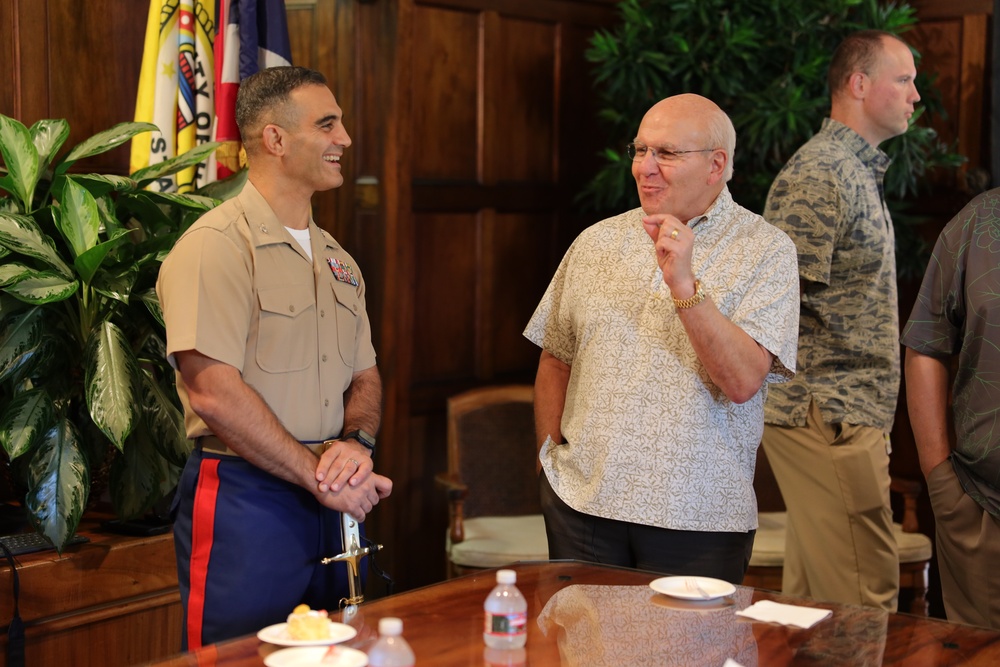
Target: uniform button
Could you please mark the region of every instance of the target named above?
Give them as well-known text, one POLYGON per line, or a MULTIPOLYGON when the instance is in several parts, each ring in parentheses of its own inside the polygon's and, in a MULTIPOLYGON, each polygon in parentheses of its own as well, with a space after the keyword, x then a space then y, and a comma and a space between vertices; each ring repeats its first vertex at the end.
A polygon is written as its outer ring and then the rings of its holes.
POLYGON ((325 317, 325 310, 321 310, 320 313, 321 317, 325 317))
POLYGON ((329 399, 325 399, 327 400, 324 400, 324 407, 328 407, 330 402, 329 403, 329 399))
POLYGON ((289 311, 291 312, 295 312, 295 307, 294 305, 290 305, 289 307, 289 311))
POLYGON ((358 309, 357 305, 356 304, 352 306, 352 310, 356 313, 358 309))
POLYGON ((321 357, 322 361, 325 362, 327 361, 327 355, 325 354, 324 353, 321 357))

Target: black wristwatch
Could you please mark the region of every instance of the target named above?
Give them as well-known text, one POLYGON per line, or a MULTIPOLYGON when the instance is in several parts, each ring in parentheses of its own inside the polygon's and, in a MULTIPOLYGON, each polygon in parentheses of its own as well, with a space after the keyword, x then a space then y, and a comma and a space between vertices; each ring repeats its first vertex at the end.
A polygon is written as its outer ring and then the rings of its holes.
POLYGON ((346 433, 340 438, 341 440, 354 439, 370 450, 371 455, 374 456, 376 447, 376 441, 375 437, 365 431, 360 429, 356 429, 346 433))

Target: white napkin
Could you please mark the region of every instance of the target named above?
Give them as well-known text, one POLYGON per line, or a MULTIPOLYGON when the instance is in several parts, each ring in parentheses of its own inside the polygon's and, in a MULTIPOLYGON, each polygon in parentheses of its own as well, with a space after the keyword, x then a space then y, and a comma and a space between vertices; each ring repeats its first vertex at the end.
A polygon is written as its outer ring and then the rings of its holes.
POLYGON ((744 666, 730 658, 728 658, 725 662, 723 666, 724 667, 742 667, 744 666))
POLYGON ((805 629, 811 627, 820 621, 832 615, 832 610, 797 606, 778 603, 768 600, 761 600, 741 611, 737 611, 736 615, 745 617, 760 621, 777 623, 785 625, 789 625, 805 629))

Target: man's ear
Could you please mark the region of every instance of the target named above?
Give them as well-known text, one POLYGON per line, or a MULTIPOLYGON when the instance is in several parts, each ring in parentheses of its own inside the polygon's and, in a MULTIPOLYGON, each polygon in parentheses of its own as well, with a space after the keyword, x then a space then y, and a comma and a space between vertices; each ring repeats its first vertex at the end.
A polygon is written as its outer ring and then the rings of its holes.
POLYGON ((867 74, 860 72, 854 72, 849 78, 846 88, 847 92, 855 99, 864 99, 867 95, 871 85, 871 81, 867 74))
POLYGON ((723 179, 727 164, 730 158, 724 150, 720 148, 713 151, 710 160, 709 166, 710 168, 708 180, 708 185, 714 185, 723 179))
POLYGON ((269 124, 264 127, 262 134, 262 144, 266 152, 278 156, 283 155, 285 150, 284 136, 281 128, 276 125, 269 124))

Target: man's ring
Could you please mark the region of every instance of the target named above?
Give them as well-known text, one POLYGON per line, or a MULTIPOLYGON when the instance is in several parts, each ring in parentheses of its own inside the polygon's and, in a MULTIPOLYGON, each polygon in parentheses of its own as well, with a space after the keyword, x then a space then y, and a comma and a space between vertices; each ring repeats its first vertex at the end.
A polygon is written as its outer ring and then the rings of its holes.
POLYGON ((354 463, 357 468, 360 468, 360 465, 358 461, 352 458, 348 460, 353 463, 354 463))
POLYGON ((673 229, 670 235, 673 240, 675 240, 678 238, 679 230, 675 228, 676 229, 673 229))

